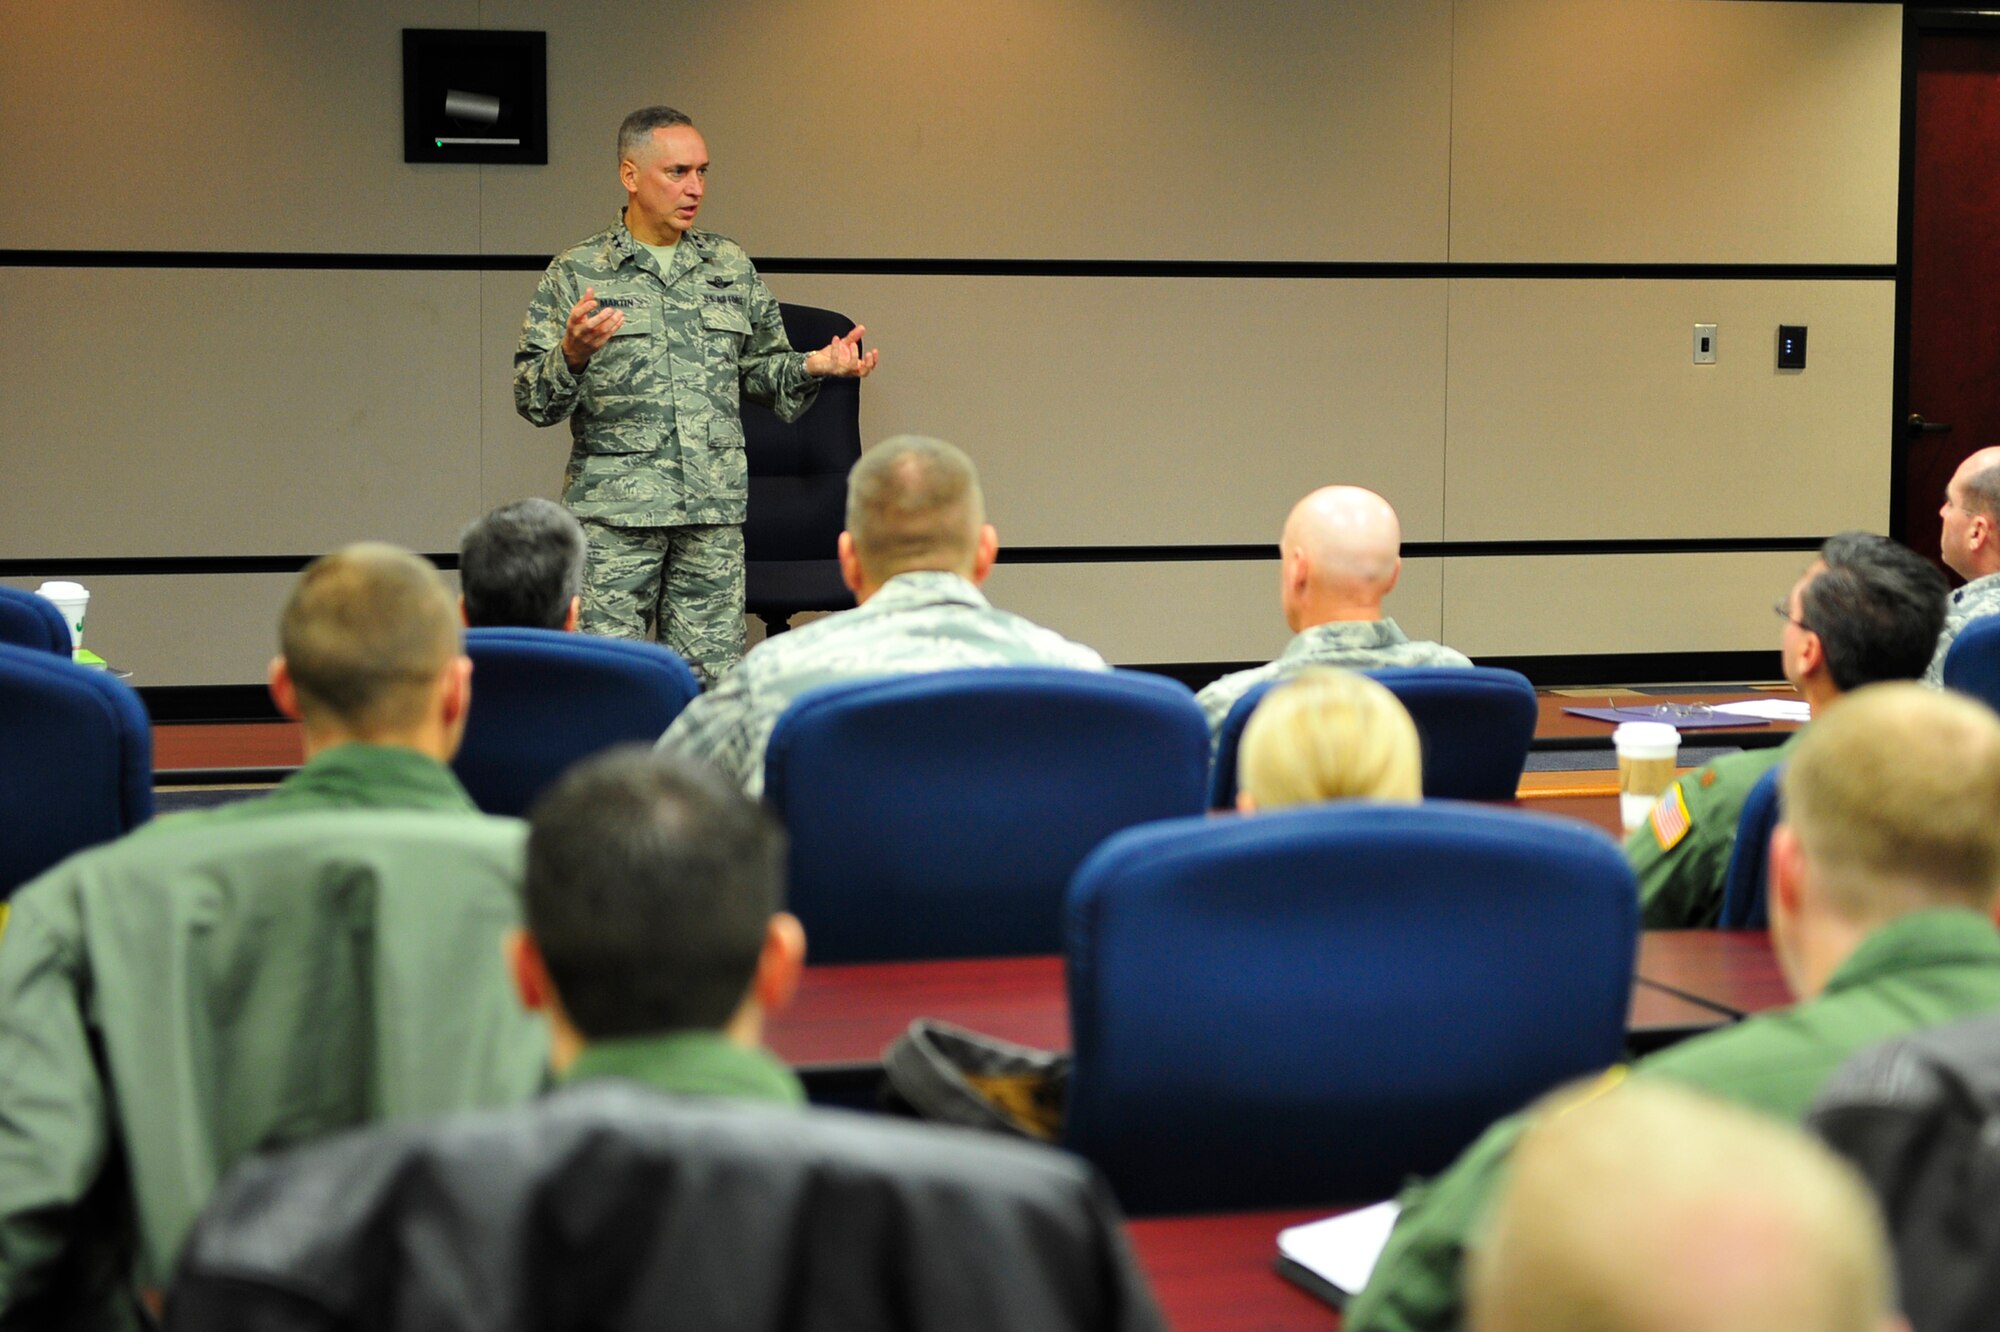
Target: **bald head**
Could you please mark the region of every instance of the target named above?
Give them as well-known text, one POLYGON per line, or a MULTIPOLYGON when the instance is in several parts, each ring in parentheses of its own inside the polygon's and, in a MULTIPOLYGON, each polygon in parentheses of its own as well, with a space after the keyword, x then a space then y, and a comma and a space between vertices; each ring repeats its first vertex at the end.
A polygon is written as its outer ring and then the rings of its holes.
POLYGON ((844 565, 852 561, 866 586, 877 586, 898 574, 920 570, 952 572, 972 579, 983 575, 981 552, 991 530, 986 528, 982 493, 972 461, 959 449, 940 439, 904 434, 886 440, 866 452, 850 471, 842 553, 844 565))
POLYGON ((1892 1325, 1888 1245, 1872 1201, 1853 1171, 1801 1130, 1674 1086, 1634 1082, 1596 1096, 1571 1090, 1549 1098, 1512 1154, 1506 1186, 1469 1261, 1469 1327, 1480 1332, 1869 1332, 1892 1325))
POLYGON ((1941 508, 1941 557, 1947 565, 1962 576, 1972 580, 2000 571, 2000 446, 1990 446, 1973 452, 1960 464, 1947 486, 1944 504, 1941 508))
POLYGON ((1295 631, 1331 620, 1379 619, 1383 600, 1393 588, 1400 570, 1400 524, 1392 507, 1380 495, 1357 486, 1328 486, 1312 492, 1296 504, 1286 522, 1280 544, 1285 609, 1295 631))

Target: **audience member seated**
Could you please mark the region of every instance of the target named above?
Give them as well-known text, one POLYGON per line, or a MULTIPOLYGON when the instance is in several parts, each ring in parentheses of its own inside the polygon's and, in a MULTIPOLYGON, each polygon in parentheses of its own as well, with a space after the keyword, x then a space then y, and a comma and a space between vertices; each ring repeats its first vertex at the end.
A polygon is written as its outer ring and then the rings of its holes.
POLYGON ((447 766, 463 736, 471 694, 471 663, 462 650, 459 618, 448 589, 430 562, 391 545, 361 542, 317 559, 303 571, 280 617, 280 654, 270 665, 269 691, 282 714, 300 721, 306 764, 263 797, 157 819, 140 832, 199 821, 225 823, 308 809, 399 809, 476 814, 476 806, 447 766))
POLYGON ((778 717, 802 692, 848 679, 988 666, 1035 665, 1108 670, 1098 653, 990 604, 980 591, 998 553, 996 530, 985 521, 983 496, 971 459, 949 443, 920 436, 897 436, 866 452, 849 474, 846 523, 837 545, 842 577, 856 597, 858 608, 829 616, 758 644, 719 686, 692 701, 663 735, 660 747, 709 761, 755 796, 763 791, 763 754, 778 717))
POLYGON ((1266 694, 1246 726, 1239 752, 1238 808, 1245 813, 1341 799, 1364 799, 1416 804, 1422 798, 1420 741, 1412 718, 1390 690, 1368 677, 1335 668, 1314 667, 1266 694))
MULTIPOLYGON (((1822 1084, 1852 1054, 1876 1042, 2000 1006, 2000 933, 1992 920, 2000 861, 2000 721, 1981 704, 1908 682, 1863 688, 1811 726, 1796 744, 1782 780, 1784 820, 1773 833, 1770 881, 1771 936, 1797 1004, 1682 1043, 1636 1063, 1633 1077, 1674 1081, 1790 1121, 1800 1122, 1822 1084)), ((1456 1328, 1462 1319, 1461 1266, 1467 1244, 1527 1122, 1518 1116, 1497 1123, 1442 1176, 1406 1190, 1396 1228, 1364 1291, 1348 1309, 1347 1332, 1456 1328)))
POLYGON ((578 522, 563 506, 544 498, 528 498, 497 508, 469 526, 460 538, 460 607, 465 625, 472 628, 516 627, 576 631, 580 612, 586 539, 578 522))
MULTIPOLYGON (((1845 694, 1875 681, 1916 679, 1923 671, 1944 618, 1945 582, 1928 563, 1898 543, 1869 533, 1849 532, 1829 538, 1776 611, 1786 621, 1780 638, 1784 677, 1799 691, 1817 720, 1845 694)), ((1639 882, 1645 928, 1714 927, 1720 916, 1727 870, 1742 809, 1754 784, 1768 769, 1789 759, 1797 737, 1782 745, 1725 754, 1679 779, 1660 797, 1649 818, 1629 835, 1624 846, 1639 882)))
POLYGON ((275 1326, 462 1329, 575 1325, 567 1311, 616 1310, 620 1324, 767 1332, 816 1327, 893 1327, 923 1332, 1023 1329, 1150 1332, 1163 1324, 1126 1249, 1105 1186, 1084 1163, 1049 1149, 871 1117, 802 1110, 798 1081, 759 1046, 763 1016, 786 1002, 799 978, 805 942, 797 920, 782 912, 784 838, 771 816, 701 764, 627 748, 584 762, 533 810, 526 877, 527 929, 510 947, 511 968, 524 1001, 548 1015, 564 1086, 536 1103, 506 1111, 348 1136, 291 1155, 251 1162, 225 1186, 187 1246, 168 1308, 168 1327, 223 1332, 275 1326))
POLYGON ((1381 496, 1357 486, 1326 486, 1299 500, 1287 519, 1280 540, 1280 607, 1295 636, 1278 659, 1263 666, 1226 675, 1201 690, 1197 697, 1209 721, 1211 736, 1217 735, 1233 703, 1255 685, 1265 680, 1286 678, 1312 665, 1342 666, 1357 670, 1404 666, 1470 666, 1467 656, 1434 642, 1409 640, 1381 608, 1401 575, 1400 526, 1394 510, 1381 496))
POLYGON ((783 911, 785 837, 773 818, 700 764, 627 746, 581 763, 536 803, 531 815, 524 892, 526 928, 509 943, 510 967, 524 1004, 544 1014, 551 1027, 551 1066, 562 1078, 623 1077, 666 1091, 728 1096, 797 1106, 805 1099, 796 1077, 760 1046, 764 1016, 788 1003, 800 979, 806 941, 798 920, 783 911))
POLYGON ((1943 563, 1968 581, 1949 595, 1945 624, 1923 678, 1926 683, 1942 686, 1944 661, 1955 639, 1968 622, 2000 611, 2000 445, 1976 450, 1960 464, 1947 486, 1945 500, 1939 511, 1942 525, 1940 546, 1943 563))
POLYGON ((127 1326, 133 1282, 158 1283, 219 1174, 243 1154, 384 1118, 503 1104, 530 1096, 546 1079, 547 1033, 523 1015, 494 966, 506 931, 518 922, 524 827, 480 815, 445 766, 466 719, 469 672, 452 597, 429 563, 394 547, 358 544, 326 556, 305 569, 284 609, 270 687, 281 709, 302 721, 308 763, 269 795, 217 810, 158 819, 128 838, 66 861, 17 893, 0 944, 0 1216, 0 1324, 127 1326))
POLYGON ((1501 1196, 1468 1262, 1469 1329, 1474 1332, 1885 1332, 1901 1326, 1891 1310, 1892 1283, 1882 1222, 1856 1174, 1805 1133, 1712 1099, 1661 1085, 1635 1085, 1611 1090, 1571 1088, 1543 1100, 1516 1149, 1501 1196))

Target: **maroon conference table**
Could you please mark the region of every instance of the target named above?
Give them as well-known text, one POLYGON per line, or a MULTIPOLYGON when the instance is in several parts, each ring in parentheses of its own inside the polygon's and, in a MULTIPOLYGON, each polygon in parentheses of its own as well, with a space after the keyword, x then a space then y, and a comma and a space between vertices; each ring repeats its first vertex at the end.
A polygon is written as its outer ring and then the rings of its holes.
MULTIPOLYGON (((1062 958, 1054 956, 808 966, 793 1004, 769 1018, 764 1039, 774 1053, 802 1072, 853 1070, 879 1065, 882 1050, 918 1016, 939 1019, 1020 1044, 1060 1051, 1069 1047, 1068 1010, 1062 958)), ((1628 1010, 1628 1034, 1638 1045, 1649 1048, 1729 1023, 1732 1011, 1659 985, 1635 981, 1628 1010)))
POLYGON ((1634 971, 1650 985, 1742 1018, 1794 1002, 1766 931, 1658 930, 1643 933, 1634 971))
POLYGON ((1317 1220, 1346 1209, 1336 1207, 1313 1208, 1128 1220, 1127 1229, 1138 1262, 1171 1326, 1189 1332, 1322 1332, 1341 1326, 1341 1313, 1274 1272, 1277 1231, 1292 1225, 1317 1220))

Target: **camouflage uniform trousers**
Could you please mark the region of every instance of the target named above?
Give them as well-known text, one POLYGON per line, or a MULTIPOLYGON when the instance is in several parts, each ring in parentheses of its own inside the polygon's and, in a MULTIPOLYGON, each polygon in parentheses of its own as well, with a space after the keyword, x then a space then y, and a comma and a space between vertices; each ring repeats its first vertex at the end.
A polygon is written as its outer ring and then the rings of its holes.
POLYGON ((579 627, 585 633, 642 640, 653 636, 685 659, 705 688, 711 688, 741 660, 745 647, 745 578, 742 528, 732 525, 657 527, 614 526, 582 518, 588 552, 579 627))

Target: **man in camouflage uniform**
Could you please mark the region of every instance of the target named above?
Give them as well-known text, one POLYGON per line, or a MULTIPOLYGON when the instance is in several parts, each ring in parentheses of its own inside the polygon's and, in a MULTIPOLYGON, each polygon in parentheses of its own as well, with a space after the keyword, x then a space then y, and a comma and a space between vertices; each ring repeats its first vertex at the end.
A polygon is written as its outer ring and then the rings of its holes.
POLYGON ((897 436, 867 451, 849 474, 846 522, 837 548, 843 579, 856 596, 857 608, 822 619, 757 645, 720 687, 695 699, 664 734, 659 747, 707 760, 756 796, 763 792, 763 756, 771 731, 787 706, 806 690, 843 680, 984 666, 1043 665, 1103 671, 1109 668, 1097 653, 1017 616, 991 607, 979 590, 997 555, 997 535, 985 520, 981 490, 970 459, 947 442, 915 436, 897 436))
POLYGON ((628 115, 618 134, 619 175, 628 203, 613 226, 553 259, 531 303, 515 358, 516 409, 537 426, 569 418, 573 442, 562 497, 586 528, 588 560, 580 626, 585 632, 644 639, 652 629, 711 686, 741 658, 744 640, 743 523, 746 511, 747 467, 738 396, 748 394, 789 422, 811 406, 819 377, 867 375, 878 355, 859 351, 860 327, 807 356, 791 350, 777 304, 741 248, 725 237, 693 228, 710 162, 704 140, 683 113, 653 106, 628 115))
POLYGON ((1968 622, 2000 611, 2000 445, 1977 450, 1959 465, 1947 487, 1945 500, 1939 511, 1942 520, 1941 555, 1944 563, 1968 582, 1950 594, 1945 625, 1923 679, 1927 684, 1942 686, 1944 661, 1955 638, 1968 622))
MULTIPOLYGON (((1845 694, 1877 680, 1914 680, 1921 674, 1944 618, 1944 580, 1925 560, 1885 537, 1853 531, 1830 538, 1776 611, 1786 620, 1781 642, 1782 670, 1818 718, 1845 694)), ((1753 785, 1771 768, 1790 759, 1797 737, 1781 746, 1727 753, 1681 778, 1664 793, 1647 820, 1628 836, 1624 850, 1638 877, 1645 928, 1713 927, 1719 919, 1726 873, 1742 808, 1753 785)))
POLYGON ((1435 642, 1409 640, 1381 608, 1400 576, 1400 525, 1394 510, 1381 496, 1356 486, 1328 486, 1315 491, 1296 503, 1280 537, 1282 611, 1295 636, 1277 660, 1260 667, 1225 675, 1200 691, 1197 697, 1215 737, 1233 704, 1253 687, 1267 680, 1288 679, 1310 666, 1329 665, 1359 670, 1406 666, 1471 666, 1467 656, 1435 642))

